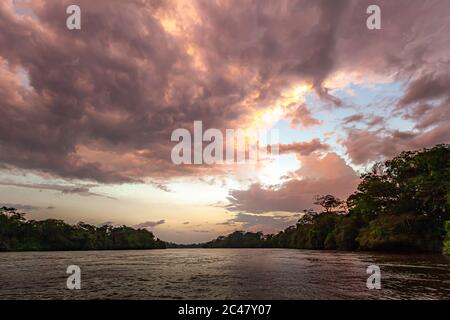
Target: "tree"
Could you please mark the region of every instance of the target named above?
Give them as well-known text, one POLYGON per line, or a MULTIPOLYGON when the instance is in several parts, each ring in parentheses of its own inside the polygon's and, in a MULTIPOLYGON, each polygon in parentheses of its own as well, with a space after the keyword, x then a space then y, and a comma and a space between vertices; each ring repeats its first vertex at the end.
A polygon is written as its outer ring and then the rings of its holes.
POLYGON ((357 192, 348 198, 349 207, 365 215, 370 219, 382 214, 414 213, 418 215, 424 215, 433 216, 441 225, 449 216, 449 206, 447 199, 450 186, 450 145, 438 145, 431 149, 404 152, 383 164, 377 164, 371 172, 362 176, 362 180, 358 187, 357 192))
MULTIPOLYGON (((447 237, 443 222, 450 219, 450 145, 438 145, 431 149, 403 152, 396 157, 383 163, 377 163, 370 172, 363 175, 355 193, 350 196, 345 203, 332 195, 319 195, 314 198, 314 203, 323 207, 325 212, 317 213, 311 210, 305 210, 295 226, 289 227, 277 234, 268 236, 262 239, 262 246, 289 248, 355 250, 368 250, 430 252, 450 252, 450 226, 447 224, 447 237), (344 212, 348 214, 336 214, 344 212)), ((230 242, 237 235, 230 235, 210 243, 209 246, 237 246, 236 241, 230 242)), ((245 233, 239 233, 242 237, 240 246, 248 246, 248 242, 244 241, 245 233)))
POLYGON ((350 209, 350 215, 360 218, 363 223, 358 240, 361 249, 395 250, 404 249, 420 251, 440 251, 445 232, 443 223, 450 218, 450 206, 448 201, 450 186, 450 145, 438 145, 431 149, 404 152, 383 164, 379 164, 369 173, 362 176, 362 180, 358 187, 357 192, 350 196, 347 202, 350 209))
POLYGON ((329 213, 333 211, 333 209, 341 208, 344 204, 344 202, 338 198, 332 195, 316 195, 314 204, 319 205, 323 207, 327 213, 329 213))
POLYGON ((447 255, 450 255, 450 221, 447 221, 446 224, 446 233, 447 231, 446 237, 443 244, 443 253, 447 255))
POLYGON ((119 227, 106 226, 98 227, 81 222, 74 226, 67 224, 61 220, 49 219, 41 221, 25 220, 25 213, 19 213, 16 209, 4 207, 0 209, 0 251, 20 251, 53 250, 93 250, 116 249, 143 249, 166 248, 165 243, 154 237, 153 233, 143 229, 136 230, 125 226, 119 227))
POLYGON ((312 209, 306 209, 308 210, 303 210, 303 212, 302 217, 298 220, 297 225, 308 225, 313 223, 314 221, 314 217, 318 215, 318 213, 312 209))

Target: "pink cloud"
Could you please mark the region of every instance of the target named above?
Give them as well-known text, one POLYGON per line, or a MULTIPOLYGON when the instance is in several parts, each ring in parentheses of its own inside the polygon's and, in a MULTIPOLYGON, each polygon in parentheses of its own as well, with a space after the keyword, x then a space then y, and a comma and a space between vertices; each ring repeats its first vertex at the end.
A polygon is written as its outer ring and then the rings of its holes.
POLYGON ((316 155, 304 156, 300 156, 301 164, 301 168, 295 172, 295 177, 279 185, 265 186, 257 183, 244 190, 232 190, 228 199, 230 203, 227 207, 228 210, 259 214, 263 213, 280 211, 291 212, 298 212, 313 207, 313 197, 318 194, 332 194, 344 199, 349 195, 355 191, 359 181, 359 177, 351 167, 346 164, 344 160, 334 153, 329 153, 325 157, 321 158, 316 155))
POLYGON ((286 153, 295 153, 308 156, 309 155, 314 152, 319 151, 325 151, 329 149, 330 147, 329 145, 321 142, 320 139, 316 138, 308 142, 299 142, 288 144, 280 144, 279 147, 279 151, 281 154, 286 153))
POLYGON ((294 127, 300 126, 306 128, 314 126, 321 124, 321 121, 313 117, 310 110, 309 110, 305 104, 301 104, 301 105, 297 107, 297 108, 287 115, 287 117, 291 119, 291 126, 294 127))
MULTIPOLYGON (((353 71, 371 78, 376 75, 401 80, 418 78, 418 74, 448 73, 449 44, 446 30, 450 28, 450 8, 447 1, 376 1, 383 9, 383 23, 381 32, 368 32, 364 22, 365 10, 373 1, 323 1, 261 2, 245 1, 238 6, 233 2, 193 1, 192 11, 176 9, 175 2, 109 1, 78 0, 83 13, 82 31, 71 32, 65 28, 65 9, 72 1, 35 1, 30 3, 34 16, 18 16, 9 0, 0 3, 0 138, 0 165, 41 172, 68 179, 97 181, 103 183, 139 182, 148 179, 162 181, 172 177, 223 173, 222 168, 174 166, 170 160, 170 133, 176 128, 189 128, 195 120, 202 120, 208 128, 237 128, 251 124, 255 114, 276 105, 284 90, 299 82, 310 83, 322 100, 338 106, 342 104, 324 84, 333 74, 353 71), (176 34, 177 23, 182 24, 185 32, 176 34)), ((358 163, 388 155, 401 149, 449 141, 444 126, 448 103, 430 111, 418 121, 417 129, 428 129, 411 133, 414 137, 400 137, 390 133, 351 132, 345 144, 352 159, 358 163)), ((414 82, 400 104, 406 107, 412 101, 443 95, 441 77, 437 75, 414 82)), ((306 127, 319 123, 306 106, 301 106, 292 117, 294 122, 306 127)))

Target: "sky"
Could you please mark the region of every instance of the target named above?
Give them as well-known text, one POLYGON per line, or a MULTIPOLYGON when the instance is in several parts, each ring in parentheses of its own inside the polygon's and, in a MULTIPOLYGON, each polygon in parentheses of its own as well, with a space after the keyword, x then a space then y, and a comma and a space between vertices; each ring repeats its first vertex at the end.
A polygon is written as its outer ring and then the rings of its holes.
POLYGON ((414 150, 450 142, 450 4, 449 0, 337 1, 137 0, 75 0, 4 0, 0 5, 0 205, 12 206, 26 212, 29 219, 61 219, 70 223, 81 221, 94 224, 127 225, 150 230, 162 240, 184 243, 203 242, 236 230, 275 232, 295 223, 303 210, 312 208, 315 194, 332 194, 344 199, 356 190, 360 176, 375 163, 392 157, 405 150, 414 150), (275 161, 264 159, 258 163, 204 164, 175 164, 170 156, 176 143, 170 139, 174 130, 183 128, 192 132, 194 121, 202 121, 204 130, 214 128, 224 133, 229 129, 277 131, 279 136, 279 156, 275 161), (81 8, 81 30, 68 30, 66 7, 75 3, 81 8), (381 10, 381 28, 370 30, 366 25, 368 5, 377 4, 381 10))

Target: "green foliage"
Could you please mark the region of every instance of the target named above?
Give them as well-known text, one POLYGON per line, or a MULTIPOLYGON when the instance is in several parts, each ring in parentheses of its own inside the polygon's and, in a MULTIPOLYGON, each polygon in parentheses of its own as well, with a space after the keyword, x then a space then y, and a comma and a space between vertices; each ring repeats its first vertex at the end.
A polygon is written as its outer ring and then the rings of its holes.
POLYGON ((440 226, 432 218, 424 216, 418 216, 415 214, 400 214, 396 215, 382 215, 371 221, 367 227, 361 229, 357 238, 360 249, 365 250, 396 251, 425 251, 439 251, 441 244, 441 237, 440 226))
POLYGON ((220 237, 212 241, 206 243, 201 246, 207 248, 240 248, 238 247, 254 248, 263 247, 265 239, 262 232, 252 233, 254 232, 235 231, 229 235, 220 237))
POLYGON ((446 224, 446 230, 447 234, 445 240, 444 239, 443 249, 443 253, 447 255, 450 255, 450 221, 447 221, 446 224))
POLYGON ((335 233, 336 249, 341 250, 349 250, 349 251, 357 249, 359 245, 356 240, 358 236, 362 223, 356 216, 349 216, 341 216, 339 223, 336 226, 334 232, 335 233))
POLYGON ((450 218, 450 206, 448 201, 450 186, 450 145, 439 145, 431 149, 404 152, 383 164, 375 166, 371 173, 364 175, 356 193, 349 197, 347 202, 350 209, 350 215, 358 215, 362 220, 364 224, 357 238, 360 250, 395 250, 440 251, 444 234, 444 221, 450 218))
POLYGON ((364 175, 356 193, 349 197, 348 202, 349 207, 369 219, 385 213, 390 214, 413 213, 417 215, 424 215, 433 216, 435 220, 443 222, 449 215, 449 205, 447 201, 450 187, 450 145, 439 145, 431 149, 404 152, 393 159, 386 162, 382 165, 376 165, 371 173, 364 175))
POLYGON ((338 198, 332 195, 316 195, 314 204, 322 206, 325 210, 328 213, 340 208, 343 206, 344 202, 338 198))
POLYGON ((42 221, 26 220, 23 213, 19 213, 16 209, 15 208, 0 208, 0 251, 38 251, 43 250, 47 251, 68 250, 105 250, 128 249, 142 249, 165 248, 165 243, 155 238, 152 233, 144 229, 136 230, 125 226, 119 227, 104 226, 98 227, 87 224, 81 222, 74 226, 67 224, 60 220, 49 219, 42 221))
MULTIPOLYGON (((269 247, 337 250, 365 250, 442 252, 450 255, 450 217, 450 145, 438 145, 431 149, 404 152, 395 158, 384 163, 375 165, 371 172, 364 174, 356 192, 347 199, 346 203, 331 195, 315 196, 315 202, 324 208, 324 212, 305 211, 298 223, 274 235, 264 235, 260 233, 237 231, 204 244, 191 245, 187 247, 224 248, 232 248, 245 247, 250 248, 269 247), (443 226, 447 220, 446 230, 443 226)), ((26 221, 23 214, 14 209, 2 208, 0 214, 0 250, 80 250, 103 249, 138 249, 163 248, 167 244, 155 238, 153 234, 146 230, 135 230, 126 226, 113 228, 109 226, 97 227, 82 223, 71 226, 59 220, 26 221)), ((169 247, 182 247, 175 244, 168 244, 169 247)))
MULTIPOLYGON (((445 235, 444 222, 450 218, 450 145, 438 145, 431 149, 405 152, 383 164, 376 164, 370 173, 364 174, 356 192, 346 200, 347 213, 341 209, 345 207, 340 200, 331 195, 315 196, 315 204, 321 205, 325 211, 319 214, 311 211, 306 211, 297 224, 275 235, 259 236, 261 242, 251 242, 251 247, 270 247, 316 249, 406 251, 425 252, 439 252, 443 249, 445 253, 450 254, 450 231, 447 223, 447 237, 443 245, 443 240, 445 235)), ((241 232, 209 242, 207 247, 248 247, 250 242, 244 239, 246 234, 241 232)))

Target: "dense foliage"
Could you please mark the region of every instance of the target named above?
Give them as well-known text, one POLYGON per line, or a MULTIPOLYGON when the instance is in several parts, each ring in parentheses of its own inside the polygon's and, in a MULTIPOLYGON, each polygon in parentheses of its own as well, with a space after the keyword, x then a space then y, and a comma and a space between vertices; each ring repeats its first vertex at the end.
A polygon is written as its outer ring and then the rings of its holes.
MULTIPOLYGON (((316 197, 316 203, 323 207, 325 211, 320 214, 310 210, 306 211, 298 223, 275 235, 264 236, 260 233, 235 232, 228 236, 219 238, 203 245, 206 247, 273 247, 315 249, 404 251, 441 252, 445 235, 445 221, 450 219, 450 145, 439 145, 433 148, 419 151, 404 152, 395 158, 384 163, 375 165, 372 171, 363 175, 356 192, 344 202, 330 195, 316 197)), ((445 251, 450 252, 450 234, 445 243, 445 251)))
POLYGON ((137 230, 125 226, 119 227, 114 227, 107 225, 99 227, 87 224, 81 222, 74 226, 67 224, 63 221, 50 219, 42 221, 26 220, 23 213, 18 212, 16 209, 4 207, 0 209, 0 251, 29 251, 52 250, 104 250, 127 249, 144 249, 165 248, 165 243, 155 238, 152 233, 144 229, 137 230))
POLYGON ((363 175, 356 192, 345 201, 339 199, 331 195, 316 196, 314 203, 325 208, 321 214, 311 210, 305 211, 298 223, 274 235, 264 235, 260 233, 237 231, 204 244, 188 245, 167 244, 155 238, 152 233, 144 229, 136 230, 125 226, 119 227, 104 226, 98 227, 83 223, 72 226, 58 220, 33 221, 26 220, 23 214, 14 209, 0 208, 0 251, 17 250, 83 250, 172 248, 179 247, 234 248, 244 247, 249 248, 271 247, 313 249, 439 252, 450 253, 450 145, 438 145, 431 149, 405 152, 383 164, 376 164, 372 171, 363 175))
POLYGON ((241 247, 250 248, 259 248, 267 246, 265 240, 266 238, 261 231, 256 233, 250 232, 236 231, 227 236, 221 236, 216 239, 206 243, 201 246, 207 248, 237 248, 241 247))
POLYGON ((445 240, 444 242, 443 249, 443 253, 447 255, 450 255, 450 221, 447 221, 446 226, 447 235, 445 240))

